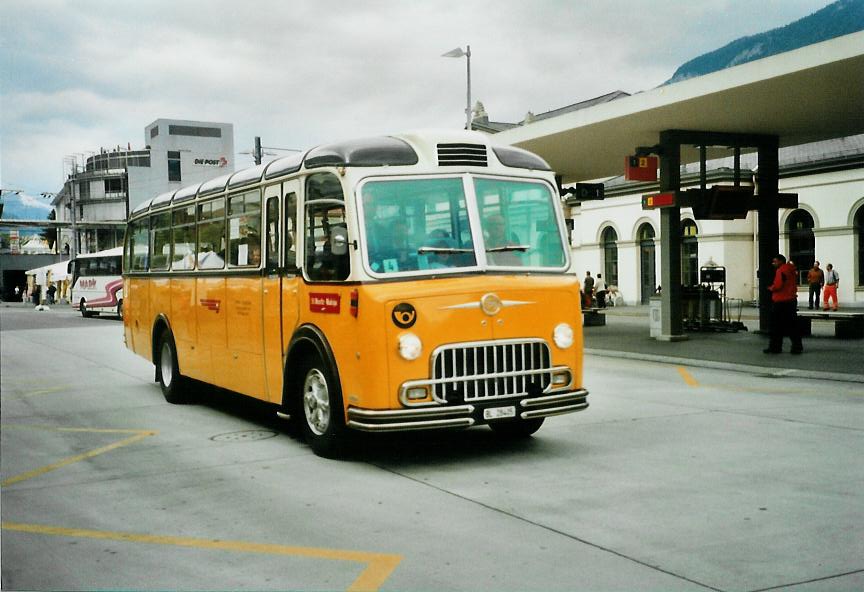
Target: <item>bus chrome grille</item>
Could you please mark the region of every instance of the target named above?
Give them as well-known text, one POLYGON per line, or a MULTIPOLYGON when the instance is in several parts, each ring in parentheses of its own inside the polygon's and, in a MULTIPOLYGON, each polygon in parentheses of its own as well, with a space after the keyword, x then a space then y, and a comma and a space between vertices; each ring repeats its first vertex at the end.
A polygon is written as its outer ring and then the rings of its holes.
POLYGON ((435 400, 442 404, 452 404, 476 402, 516 396, 536 396, 548 388, 552 378, 551 357, 548 344, 541 339, 531 340, 507 340, 458 344, 443 346, 433 351, 432 372, 434 381, 433 394, 435 400))
POLYGON ((487 150, 485 145, 464 143, 443 143, 437 145, 439 166, 487 166, 487 150))

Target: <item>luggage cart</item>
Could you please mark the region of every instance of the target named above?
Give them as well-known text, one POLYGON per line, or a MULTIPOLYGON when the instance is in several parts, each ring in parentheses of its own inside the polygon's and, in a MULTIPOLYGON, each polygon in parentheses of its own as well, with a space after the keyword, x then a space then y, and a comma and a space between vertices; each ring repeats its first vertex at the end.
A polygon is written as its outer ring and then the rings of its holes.
POLYGON ((742 299, 729 299, 726 295, 726 268, 722 266, 702 266, 700 270, 700 286, 685 287, 682 291, 682 303, 684 326, 687 330, 700 331, 735 332, 741 330, 748 330, 740 319, 743 306, 742 299))

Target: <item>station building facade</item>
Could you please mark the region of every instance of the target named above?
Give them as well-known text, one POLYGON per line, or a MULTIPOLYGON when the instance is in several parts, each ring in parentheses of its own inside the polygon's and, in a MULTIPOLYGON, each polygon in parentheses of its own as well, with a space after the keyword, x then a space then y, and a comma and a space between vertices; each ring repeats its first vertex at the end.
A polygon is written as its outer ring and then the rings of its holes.
MULTIPOLYGON (((108 249, 122 244, 125 222, 129 213, 139 204, 155 195, 207 180, 234 171, 233 124, 184 120, 158 119, 145 127, 143 151, 119 147, 109 150, 102 149, 87 158, 82 165, 76 164, 53 201, 57 220, 88 224, 80 229, 76 227, 78 251, 84 253, 108 249)), ((60 230, 58 241, 60 249, 66 251, 75 244, 71 227, 60 230)))
MULTIPOLYGON (((840 275, 838 294, 841 304, 864 306, 864 134, 779 149, 779 192, 798 194, 798 208, 778 211, 779 239, 777 250, 795 263, 799 272, 799 303, 808 306, 807 270, 818 260, 823 271, 829 262, 840 275)), ((604 200, 582 202, 572 196, 565 201, 565 214, 571 227, 571 245, 575 271, 580 276, 601 274, 625 304, 646 304, 660 287, 660 210, 642 209, 642 195, 659 193, 659 183, 631 182, 618 177, 582 181, 604 184, 604 200)), ((683 287, 699 286, 701 267, 724 267, 726 280, 721 287, 725 297, 755 304, 758 300, 758 213, 750 212, 744 219, 726 220, 697 219, 691 208, 681 208, 681 277, 683 287)), ((493 134, 630 96, 621 90, 605 95, 540 114, 529 113, 518 123, 492 121, 479 101, 473 111, 472 129, 493 134)), ((707 186, 735 184, 732 156, 706 163, 707 186)), ((739 182, 744 186, 756 184, 757 154, 741 154, 739 182)), ((700 183, 699 163, 681 166, 681 189, 698 188, 700 183)))
MULTIPOLYGON (((839 139, 780 149, 780 192, 798 194, 798 208, 780 210, 778 220, 780 232, 778 250, 794 262, 799 269, 799 303, 806 307, 808 300, 807 271, 817 259, 822 269, 830 262, 840 275, 839 290, 840 305, 864 306, 864 134, 839 139)), ((576 271, 582 278, 588 270, 595 276, 600 272, 608 284, 615 286, 625 304, 645 304, 660 286, 660 211, 642 209, 642 195, 659 192, 657 183, 626 182, 622 177, 602 180, 606 197, 601 201, 566 200, 565 209, 573 227, 571 241, 576 271)), ((681 208, 681 270, 683 286, 699 285, 701 267, 723 266, 726 270, 725 295, 747 303, 758 301, 757 259, 758 247, 757 212, 750 212, 743 220, 699 220, 690 208, 681 208)), ((732 185, 734 180, 732 157, 708 162, 707 185, 732 185)), ((742 185, 755 183, 756 156, 741 155, 742 185)), ((699 167, 698 163, 681 167, 682 189, 699 186, 699 167)))

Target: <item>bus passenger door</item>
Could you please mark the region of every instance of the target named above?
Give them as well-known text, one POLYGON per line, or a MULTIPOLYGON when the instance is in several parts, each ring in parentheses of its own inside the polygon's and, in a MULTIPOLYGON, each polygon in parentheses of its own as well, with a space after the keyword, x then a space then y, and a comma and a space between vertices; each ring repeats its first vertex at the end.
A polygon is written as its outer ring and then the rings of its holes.
POLYGON ((267 399, 274 403, 281 403, 284 361, 284 353, 297 322, 297 275, 294 239, 294 230, 296 223, 297 195, 298 181, 290 181, 283 184, 279 184, 265 188, 265 226, 264 239, 265 260, 262 290, 263 339, 267 392, 267 399))

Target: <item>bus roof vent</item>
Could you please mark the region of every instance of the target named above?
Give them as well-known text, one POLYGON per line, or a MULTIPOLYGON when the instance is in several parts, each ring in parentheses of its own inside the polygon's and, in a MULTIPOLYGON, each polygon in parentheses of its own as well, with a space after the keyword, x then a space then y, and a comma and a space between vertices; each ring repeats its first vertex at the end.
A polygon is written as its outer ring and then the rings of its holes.
POLYGON ((458 143, 443 143, 437 145, 438 153, 438 160, 439 166, 476 166, 487 167, 487 150, 485 145, 480 144, 458 143))

